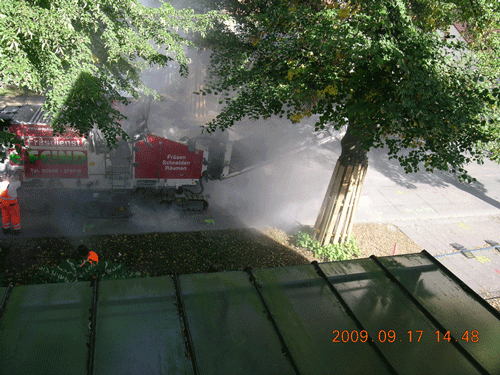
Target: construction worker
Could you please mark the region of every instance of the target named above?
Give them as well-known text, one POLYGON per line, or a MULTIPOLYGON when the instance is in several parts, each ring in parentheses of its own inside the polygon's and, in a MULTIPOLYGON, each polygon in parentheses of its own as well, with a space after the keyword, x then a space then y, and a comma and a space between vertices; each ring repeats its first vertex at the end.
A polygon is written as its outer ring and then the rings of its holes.
POLYGON ((95 252, 91 251, 90 252, 86 245, 79 245, 78 247, 78 251, 79 253, 82 257, 87 256, 87 259, 79 266, 81 267, 87 262, 88 262, 92 265, 97 264, 98 262, 98 256, 95 252))
POLYGON ((2 220, 3 227, 2 229, 4 234, 10 233, 10 227, 12 222, 13 230, 12 234, 19 235, 21 227, 20 218, 20 212, 17 197, 17 189, 21 186, 22 172, 20 171, 19 175, 14 175, 10 176, 6 173, 3 177, 2 182, 0 182, 0 193, 2 220))

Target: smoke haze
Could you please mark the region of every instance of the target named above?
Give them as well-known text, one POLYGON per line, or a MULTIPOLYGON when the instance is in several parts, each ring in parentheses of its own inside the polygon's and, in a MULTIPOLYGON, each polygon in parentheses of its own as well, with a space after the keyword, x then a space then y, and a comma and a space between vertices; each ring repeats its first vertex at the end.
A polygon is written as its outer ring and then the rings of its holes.
MULTIPOLYGON (((132 218, 96 221, 73 214, 72 205, 84 207, 89 197, 71 196, 71 206, 66 198, 55 189, 41 199, 40 192, 26 190, 24 201, 20 203, 26 224, 45 234, 52 232, 56 235, 78 235, 96 233, 134 233, 160 231, 177 231, 248 226, 260 228, 267 226, 291 227, 298 222, 305 224, 314 224, 336 160, 340 152, 339 141, 320 147, 310 147, 301 152, 279 157, 292 150, 312 144, 314 119, 306 119, 300 124, 292 124, 289 120, 274 118, 266 120, 244 120, 222 133, 214 136, 234 143, 233 160, 239 169, 276 158, 274 162, 227 180, 205 182, 204 194, 208 194, 210 206, 207 212, 192 214, 182 213, 159 206, 155 200, 134 198, 129 206, 132 218), (32 206, 31 200, 40 200, 52 206, 51 210, 37 212, 32 206)), ((189 78, 180 77, 177 64, 173 63, 166 69, 150 69, 143 74, 145 82, 163 96, 163 101, 149 101, 147 97, 131 103, 124 111, 128 119, 122 123, 125 130, 130 136, 146 131, 177 142, 183 137, 195 138, 201 134, 201 127, 216 116, 220 110, 217 96, 197 96, 192 93, 199 90, 205 78, 209 53, 186 50, 191 60, 189 78)), ((142 1, 148 5, 157 5, 157 1, 142 1)), ((96 197, 103 201, 107 198, 96 197)))

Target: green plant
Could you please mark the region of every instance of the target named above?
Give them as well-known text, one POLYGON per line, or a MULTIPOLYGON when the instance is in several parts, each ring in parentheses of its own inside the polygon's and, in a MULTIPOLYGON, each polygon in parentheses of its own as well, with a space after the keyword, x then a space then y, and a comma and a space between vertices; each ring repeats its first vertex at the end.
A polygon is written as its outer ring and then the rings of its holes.
POLYGON ((302 231, 299 231, 296 235, 297 239, 296 242, 297 246, 308 248, 314 244, 314 240, 310 234, 302 231))
POLYGON ((51 283, 65 283, 83 281, 89 281, 95 277, 99 277, 102 279, 122 279, 127 278, 146 277, 150 275, 143 275, 139 272, 133 272, 128 270, 124 265, 105 261, 101 262, 96 265, 92 265, 86 264, 80 268, 79 261, 71 259, 65 259, 58 266, 50 268, 48 267, 39 267, 32 279, 32 284, 51 283))
POLYGON ((343 244, 329 244, 325 246, 321 246, 319 242, 312 237, 311 231, 303 230, 296 233, 296 244, 297 246, 306 248, 310 250, 314 253, 314 256, 323 260, 328 261, 348 260, 360 254, 360 250, 354 238, 352 238, 343 244))

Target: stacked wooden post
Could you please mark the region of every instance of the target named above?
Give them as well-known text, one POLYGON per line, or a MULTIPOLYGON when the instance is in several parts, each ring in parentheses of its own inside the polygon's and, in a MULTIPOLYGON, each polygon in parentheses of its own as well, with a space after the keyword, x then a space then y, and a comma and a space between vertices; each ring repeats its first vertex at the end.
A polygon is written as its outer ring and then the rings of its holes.
POLYGON ((349 240, 356 211, 363 184, 368 167, 367 161, 353 165, 343 165, 339 159, 336 165, 326 194, 319 214, 314 227, 315 232, 314 237, 323 247, 331 242, 342 244, 349 240))

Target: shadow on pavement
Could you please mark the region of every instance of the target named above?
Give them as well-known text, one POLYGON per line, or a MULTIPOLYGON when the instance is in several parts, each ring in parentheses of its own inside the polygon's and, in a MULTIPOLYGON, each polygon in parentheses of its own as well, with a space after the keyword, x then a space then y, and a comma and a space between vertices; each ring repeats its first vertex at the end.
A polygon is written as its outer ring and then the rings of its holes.
POLYGON ((435 187, 445 187, 451 185, 456 187, 461 190, 478 198, 496 208, 500 209, 500 202, 486 195, 487 190, 479 180, 470 184, 460 182, 456 176, 448 172, 437 171, 433 173, 424 171, 421 171, 417 173, 407 174, 397 160, 389 160, 387 149, 374 149, 369 152, 369 166, 381 173, 399 185, 409 189, 417 189, 416 184, 426 184, 435 187))

